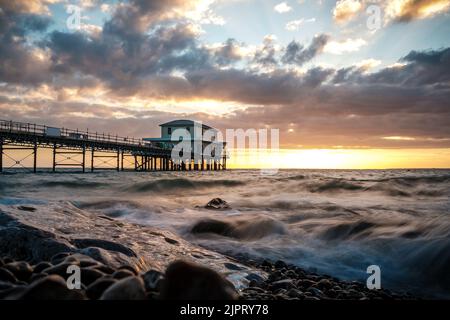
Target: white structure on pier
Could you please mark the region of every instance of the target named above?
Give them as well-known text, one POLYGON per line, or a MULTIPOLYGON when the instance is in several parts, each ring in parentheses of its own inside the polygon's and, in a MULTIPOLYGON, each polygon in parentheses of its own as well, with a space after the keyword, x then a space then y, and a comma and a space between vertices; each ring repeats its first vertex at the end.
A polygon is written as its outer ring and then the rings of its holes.
POLYGON ((180 165, 188 165, 187 169, 201 170, 205 169, 210 170, 217 170, 226 169, 226 142, 220 140, 220 134, 218 130, 209 126, 193 120, 184 119, 180 119, 161 124, 161 137, 157 138, 144 138, 143 140, 150 143, 155 146, 165 149, 172 149, 181 141, 186 139, 186 134, 191 144, 191 153, 190 162, 180 165), (197 150, 199 145, 201 150, 197 150))

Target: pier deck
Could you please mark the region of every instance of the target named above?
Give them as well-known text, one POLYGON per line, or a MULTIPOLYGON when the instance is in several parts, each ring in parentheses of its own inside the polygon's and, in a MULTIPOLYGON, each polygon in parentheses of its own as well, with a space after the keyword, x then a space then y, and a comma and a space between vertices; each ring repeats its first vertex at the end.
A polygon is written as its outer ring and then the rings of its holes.
MULTIPOLYGON (((21 150, 25 150, 30 152, 26 158, 32 156, 33 160, 31 171, 37 172, 38 148, 49 148, 53 150, 52 170, 56 171, 56 167, 79 167, 84 173, 87 168, 87 153, 89 153, 90 171, 94 171, 96 158, 104 164, 114 160, 114 169, 122 172, 125 168, 125 162, 133 164, 135 171, 150 171, 159 170, 163 171, 186 170, 192 167, 183 163, 177 163, 171 159, 171 150, 160 148, 140 139, 102 133, 51 127, 38 124, 0 120, 0 172, 4 171, 4 156, 8 150, 12 152, 21 150)), ((199 166, 192 166, 199 170, 226 169, 220 165, 203 163, 199 166)), ((14 163, 9 168, 20 166, 24 167, 21 160, 17 160, 8 154, 8 158, 14 163)))

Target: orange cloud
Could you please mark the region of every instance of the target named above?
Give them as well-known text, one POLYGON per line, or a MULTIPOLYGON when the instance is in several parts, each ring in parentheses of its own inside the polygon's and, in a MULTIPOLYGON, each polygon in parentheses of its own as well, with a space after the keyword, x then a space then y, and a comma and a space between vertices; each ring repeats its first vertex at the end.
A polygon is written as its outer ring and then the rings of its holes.
POLYGON ((388 1, 386 5, 385 11, 387 19, 405 22, 417 19, 421 19, 428 18, 441 13, 448 11, 450 8, 450 0, 395 0, 393 1, 388 1))
POLYGON ((333 16, 335 20, 339 23, 343 23, 347 22, 353 18, 358 14, 362 7, 361 1, 357 0, 341 0, 337 1, 336 5, 333 11, 333 16))

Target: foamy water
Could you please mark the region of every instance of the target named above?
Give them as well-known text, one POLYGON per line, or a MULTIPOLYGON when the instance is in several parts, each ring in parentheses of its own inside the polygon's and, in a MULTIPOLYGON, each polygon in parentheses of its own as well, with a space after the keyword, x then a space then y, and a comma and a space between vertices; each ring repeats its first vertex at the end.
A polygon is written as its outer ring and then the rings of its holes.
POLYGON ((450 297, 450 170, 365 170, 361 171, 341 170, 285 170, 271 176, 264 176, 257 170, 220 172, 163 172, 159 173, 107 172, 80 174, 58 174, 42 173, 37 175, 20 173, 0 175, 0 203, 10 205, 69 201, 79 208, 142 224, 153 225, 174 231, 189 241, 223 253, 258 258, 281 259, 311 270, 345 279, 366 280, 366 267, 373 264, 381 266, 382 287, 436 296, 450 297), (192 228, 200 222, 211 223, 205 219, 213 219, 226 225, 230 231, 226 236, 215 234, 192 234, 192 228), (210 199, 220 197, 230 204, 231 210, 213 211, 202 208, 210 199))

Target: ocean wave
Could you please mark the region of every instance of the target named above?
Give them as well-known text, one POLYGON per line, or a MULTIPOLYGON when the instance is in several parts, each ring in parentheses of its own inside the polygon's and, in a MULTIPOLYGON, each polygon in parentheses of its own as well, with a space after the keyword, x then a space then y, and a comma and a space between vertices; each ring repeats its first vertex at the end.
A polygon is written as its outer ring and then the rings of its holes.
POLYGON ((338 224, 328 228, 321 234, 320 238, 330 241, 331 240, 345 240, 363 238, 369 238, 370 232, 378 226, 373 222, 361 220, 356 222, 338 224))
POLYGON ((96 188, 108 186, 108 184, 100 182, 87 181, 81 180, 68 180, 62 181, 54 180, 52 181, 47 181, 39 182, 39 185, 43 187, 56 188, 54 187, 72 188, 79 189, 96 188))
POLYGON ((355 183, 349 182, 343 179, 336 179, 329 181, 325 182, 313 183, 308 184, 307 187, 308 190, 313 193, 329 192, 344 191, 351 191, 364 190, 364 187, 360 185, 355 183))
POLYGON ((380 192, 392 197, 409 197, 413 196, 434 197, 442 196, 446 194, 447 186, 438 189, 430 187, 430 184, 435 185, 433 181, 439 181, 440 184, 448 181, 442 177, 439 177, 435 180, 430 177, 420 178, 416 177, 411 179, 405 178, 371 180, 355 180, 337 179, 315 182, 311 182, 303 185, 310 193, 326 193, 349 192, 380 192), (370 182, 375 182, 369 186, 367 183, 370 182))
POLYGON ((237 180, 222 179, 212 180, 193 180, 182 178, 177 178, 173 179, 161 179, 154 181, 148 181, 136 183, 126 188, 127 191, 136 192, 162 192, 172 190, 197 189, 217 187, 232 187, 245 185, 245 182, 237 180))

